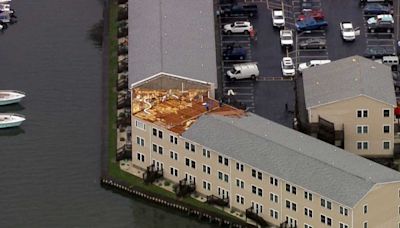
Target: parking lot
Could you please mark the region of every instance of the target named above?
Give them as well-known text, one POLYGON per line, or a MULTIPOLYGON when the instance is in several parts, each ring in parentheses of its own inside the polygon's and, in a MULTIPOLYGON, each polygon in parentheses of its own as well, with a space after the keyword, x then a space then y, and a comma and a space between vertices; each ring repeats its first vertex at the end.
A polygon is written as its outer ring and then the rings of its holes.
MULTIPOLYGON (((371 33, 367 31, 366 22, 371 15, 365 16, 358 0, 346 1, 345 4, 336 0, 312 0, 312 8, 322 10, 328 25, 326 29, 315 30, 311 32, 295 32, 295 22, 301 11, 301 0, 241 0, 240 3, 251 4, 256 4, 258 9, 258 16, 250 18, 246 16, 229 16, 220 15, 218 19, 220 24, 221 62, 222 86, 223 94, 227 94, 229 90, 234 91, 234 97, 246 106, 248 110, 284 125, 292 127, 295 109, 295 78, 283 77, 280 63, 283 57, 287 56, 292 57, 297 69, 298 64, 312 60, 321 60, 326 59, 335 60, 353 55, 363 55, 367 47, 375 46, 384 47, 391 47, 395 53, 395 46, 398 40, 398 29, 391 33, 371 33), (295 35, 293 48, 289 49, 282 48, 280 44, 279 29, 273 28, 271 15, 273 9, 283 9, 286 23, 285 29, 293 29, 295 35), (260 73, 256 80, 247 79, 239 80, 230 80, 225 74, 235 63, 256 62, 260 73), (236 21, 250 21, 256 32, 255 37, 245 34, 223 34, 223 25, 235 22, 236 21), (245 60, 223 60, 222 55, 227 46, 233 42, 246 49, 247 55, 245 60), (348 21, 352 22, 354 27, 360 27, 360 35, 352 42, 346 42, 342 39, 339 22, 348 21), (310 38, 326 40, 326 46, 316 49, 300 49, 298 44, 310 38)), ((399 4, 395 1, 393 17, 397 26, 399 18, 399 4)))

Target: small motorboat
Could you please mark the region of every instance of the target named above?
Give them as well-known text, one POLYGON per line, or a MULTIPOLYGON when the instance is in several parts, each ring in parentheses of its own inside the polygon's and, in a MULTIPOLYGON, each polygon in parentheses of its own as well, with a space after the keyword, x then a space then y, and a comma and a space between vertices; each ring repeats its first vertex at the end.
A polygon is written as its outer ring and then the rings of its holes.
POLYGON ((9 4, 11 1, 12 0, 0 0, 0 4, 9 4))
POLYGON ((26 120, 24 116, 22 115, 11 113, 0 113, 0 129, 6 128, 17 127, 21 125, 23 121, 25 121, 26 120))
POLYGON ((19 102, 26 96, 24 92, 13 90, 0 90, 0 106, 3 105, 7 105, 17 103, 19 102))

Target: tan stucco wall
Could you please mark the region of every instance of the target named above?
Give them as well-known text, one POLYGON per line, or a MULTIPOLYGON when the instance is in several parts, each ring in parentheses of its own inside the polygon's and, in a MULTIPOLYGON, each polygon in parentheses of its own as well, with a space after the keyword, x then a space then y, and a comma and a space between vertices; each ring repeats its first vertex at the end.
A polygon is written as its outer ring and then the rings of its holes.
POLYGON ((364 96, 360 96, 355 98, 344 100, 334 103, 313 108, 309 110, 309 119, 311 123, 318 122, 318 115, 334 123, 336 130, 341 130, 344 123, 344 134, 345 140, 344 149, 357 154, 365 156, 393 156, 394 138, 394 120, 393 107, 389 105, 364 96), (359 141, 369 141, 369 150, 358 150, 356 142, 359 141), (356 125, 368 125, 368 134, 357 134, 356 125), (357 109, 368 109, 368 118, 357 118, 357 109), (391 145, 389 150, 383 150, 383 140, 391 141, 391 145), (383 109, 390 109, 390 117, 383 117, 383 109), (390 133, 383 133, 383 125, 390 125, 390 133))
POLYGON ((393 183, 389 184, 383 184, 377 185, 358 203, 354 209, 354 228, 360 227, 362 228, 365 221, 369 222, 368 223, 368 228, 395 228, 399 227, 400 218, 399 213, 400 199, 399 197, 400 183, 393 183), (363 212, 363 206, 368 204, 368 211, 365 215, 363 212))
POLYGON ((230 201, 230 206, 243 212, 250 207, 252 201, 261 204, 263 207, 262 215, 264 219, 276 225, 278 225, 285 221, 287 215, 297 220, 298 227, 304 227, 305 223, 314 227, 323 227, 320 221, 320 217, 321 213, 332 219, 332 227, 339 227, 339 221, 349 225, 351 224, 351 209, 349 208, 349 216, 344 216, 339 213, 339 204, 329 199, 325 198, 332 202, 332 210, 321 207, 320 202, 321 197, 315 192, 309 191, 313 196, 313 200, 310 201, 304 198, 304 190, 301 186, 296 186, 296 195, 285 191, 286 181, 277 177, 278 181, 278 186, 270 185, 270 179, 271 175, 262 171, 262 180, 252 177, 252 169, 255 168, 244 163, 244 172, 236 170, 236 160, 229 158, 229 165, 227 166, 218 162, 218 152, 210 150, 210 158, 203 157, 203 146, 190 142, 196 145, 196 152, 192 152, 185 149, 185 139, 178 136, 178 145, 171 144, 169 140, 170 131, 156 126, 156 128, 163 131, 163 138, 162 140, 152 135, 152 128, 153 124, 140 120, 138 120, 146 124, 146 131, 138 129, 134 126, 135 122, 134 116, 132 122, 132 161, 133 165, 145 168, 150 165, 153 159, 162 162, 164 167, 164 177, 176 183, 185 177, 186 172, 196 177, 196 191, 205 195, 218 195, 218 186, 229 191, 230 201), (152 142, 165 148, 163 155, 152 152, 152 142), (194 169, 185 165, 185 158, 187 157, 196 161, 196 168, 194 169), (218 179, 218 170, 229 175, 229 183, 218 179), (263 193, 262 197, 252 193, 252 185, 262 189, 263 193), (286 200, 296 203, 297 207, 296 211, 286 208, 286 200), (136 135, 145 139, 145 147, 138 146, 136 143, 136 135), (279 219, 270 218, 270 210, 271 208, 279 212, 279 219), (170 166, 179 169, 179 176, 175 177, 170 174, 170 166), (237 177, 245 182, 245 188, 242 189, 236 186, 236 181, 237 177), (310 218, 304 215, 304 210, 305 206, 313 211, 313 217, 310 218), (178 162, 170 158, 170 150, 177 152, 179 156, 178 162), (277 194, 279 198, 278 203, 270 202, 270 193, 277 194), (145 163, 141 162, 136 159, 137 152, 145 154, 145 163), (245 198, 245 205, 236 202, 236 197, 237 193, 245 198), (211 191, 203 189, 203 179, 211 183, 211 191), (203 163, 211 167, 211 173, 210 175, 203 172, 203 163))

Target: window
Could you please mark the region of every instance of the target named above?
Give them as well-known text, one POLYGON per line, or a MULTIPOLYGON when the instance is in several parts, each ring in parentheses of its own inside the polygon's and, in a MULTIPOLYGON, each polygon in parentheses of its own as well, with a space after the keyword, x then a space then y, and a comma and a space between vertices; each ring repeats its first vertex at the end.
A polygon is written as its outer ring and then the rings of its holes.
POLYGON ((295 186, 291 186, 288 184, 286 184, 286 191, 288 192, 292 192, 295 196, 296 194, 297 190, 295 186))
POLYGON ((313 196, 312 193, 310 193, 306 191, 304 193, 304 198, 310 200, 308 201, 312 201, 313 200, 313 196))
POLYGON ((388 109, 384 109, 383 112, 383 117, 390 117, 390 110, 388 109))
POLYGON ((144 162, 145 158, 144 160, 144 154, 142 154, 138 152, 137 155, 137 160, 140 161, 144 162))
POLYGON ((278 211, 274 210, 275 209, 270 209, 270 216, 275 219, 278 219, 279 215, 278 217, 278 211))
POLYGON ((348 216, 348 209, 344 207, 340 206, 340 207, 339 211, 341 215, 348 216))
POLYGON ((286 208, 291 209, 294 211, 298 210, 297 209, 297 204, 288 200, 285 201, 286 204, 286 208))
POLYGON ((364 215, 365 214, 367 214, 368 210, 368 205, 364 205, 363 208, 364 215))
POLYGON ((364 109, 361 109, 357 110, 357 117, 360 118, 367 118, 368 116, 368 110, 364 109))
POLYGON ((322 198, 321 199, 321 206, 325 208, 330 209, 332 208, 331 202, 322 198))
POLYGON ((270 177, 270 184, 276 186, 278 186, 278 179, 273 177, 270 177))
POLYGON ((383 133, 390 133, 390 125, 384 125, 383 128, 383 133))
POLYGON ((211 184, 207 181, 203 181, 203 189, 210 191, 211 189, 211 184))
POLYGON ((224 180, 225 182, 229 182, 229 175, 228 174, 224 174, 224 180))
POLYGON ((290 185, 288 184, 286 184, 286 191, 289 192, 290 192, 290 185))
POLYGON ((136 128, 143 130, 145 130, 145 124, 137 120, 135 120, 135 124, 136 128))
POLYGON ((257 193, 257 187, 253 185, 252 186, 252 193, 255 194, 257 193))
POLYGON ((203 149, 203 156, 209 158, 210 158, 210 151, 206 149, 203 149))
POLYGON ((221 155, 219 155, 218 158, 219 163, 223 164, 221 163, 223 163, 223 159, 221 155))
POLYGON ((236 170, 238 170, 242 172, 244 171, 244 165, 238 162, 236 162, 236 170))
POLYGON ((157 129, 153 128, 153 136, 157 136, 157 129))
POLYGON ((367 134, 368 132, 368 126, 366 125, 357 125, 357 134, 367 134))
POLYGON ((262 180, 262 173, 261 172, 257 172, 257 178, 260 180, 262 180))
POLYGON ((161 140, 163 137, 163 132, 159 130, 158 132, 158 136, 161 140))
POLYGON ((240 204, 244 205, 244 197, 240 195, 236 195, 236 202, 240 204))
POLYGON ((364 222, 363 224, 363 228, 368 228, 368 222, 364 222))
POLYGON ((159 146, 158 147, 158 152, 161 156, 163 153, 163 147, 159 146))
POLYGON ((262 197, 263 195, 263 190, 260 188, 258 188, 258 196, 262 197))
POLYGON ((156 144, 153 144, 152 147, 152 151, 157 153, 157 148, 158 148, 156 144))
POLYGON ((228 163, 228 158, 224 158, 224 165, 228 166, 229 162, 228 163))
POLYGON ((185 149, 188 150, 189 150, 189 143, 187 142, 185 142, 185 149))
POLYGON ((203 164, 203 171, 204 173, 211 174, 211 167, 203 164))
POLYGON ((244 181, 239 179, 236 179, 236 186, 242 189, 244 189, 244 181))
POLYGON ((275 193, 270 193, 270 201, 276 203, 278 203, 279 199, 278 195, 274 194, 275 193))
POLYGON ((256 177, 256 170, 252 169, 252 176, 255 177, 256 177))
POLYGON ((313 228, 311 225, 305 224, 304 223, 304 228, 313 228))
POLYGON ((188 158, 185 158, 185 162, 186 166, 190 167, 194 169, 195 169, 196 165, 196 162, 195 161, 188 158))
POLYGON ((170 174, 176 177, 178 177, 178 169, 174 168, 175 167, 170 167, 170 174))
POLYGON ((357 149, 362 150, 368 150, 368 143, 369 145, 368 141, 357 141, 357 149))
POLYGON ((191 144, 191 151, 194 152, 195 152, 195 145, 191 144))
POLYGON ((144 139, 140 137, 137 137, 137 144, 143 147, 145 144, 144 139))
POLYGON ((218 172, 218 179, 223 180, 223 173, 219 171, 218 172))
POLYGON ((332 224, 332 219, 326 216, 321 214, 321 223, 325 224, 329 226, 333 225, 332 224))
POLYGON ((296 187, 292 186, 292 192, 295 196, 296 194, 296 187))
POLYGON ((170 143, 175 144, 177 145, 178 143, 178 138, 172 135, 170 135, 170 143))
POLYGON ((304 214, 309 217, 312 218, 313 216, 313 211, 312 210, 308 208, 304 208, 304 214))
POLYGON ((346 224, 340 222, 339 224, 339 228, 348 228, 350 227, 346 224))
POLYGON ((178 160, 178 153, 174 152, 175 151, 170 151, 170 158, 174 160, 178 160))

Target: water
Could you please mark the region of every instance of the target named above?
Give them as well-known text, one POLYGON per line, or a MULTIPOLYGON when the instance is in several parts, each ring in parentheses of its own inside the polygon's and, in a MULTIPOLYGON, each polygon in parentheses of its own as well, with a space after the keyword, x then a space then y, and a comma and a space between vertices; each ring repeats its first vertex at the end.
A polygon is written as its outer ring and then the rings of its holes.
POLYGON ((26 115, 27 120, 20 129, 0 130, 0 227, 209 227, 209 226, 148 204, 119 195, 101 188, 98 181, 100 171, 101 131, 101 50, 97 49, 87 37, 91 27, 102 18, 102 1, 96 0, 14 0, 11 6, 17 10, 18 23, 11 26, 4 33, 0 33, 0 89, 17 89, 27 92, 27 97, 22 104, 0 108, 0 112, 16 112, 26 115))

